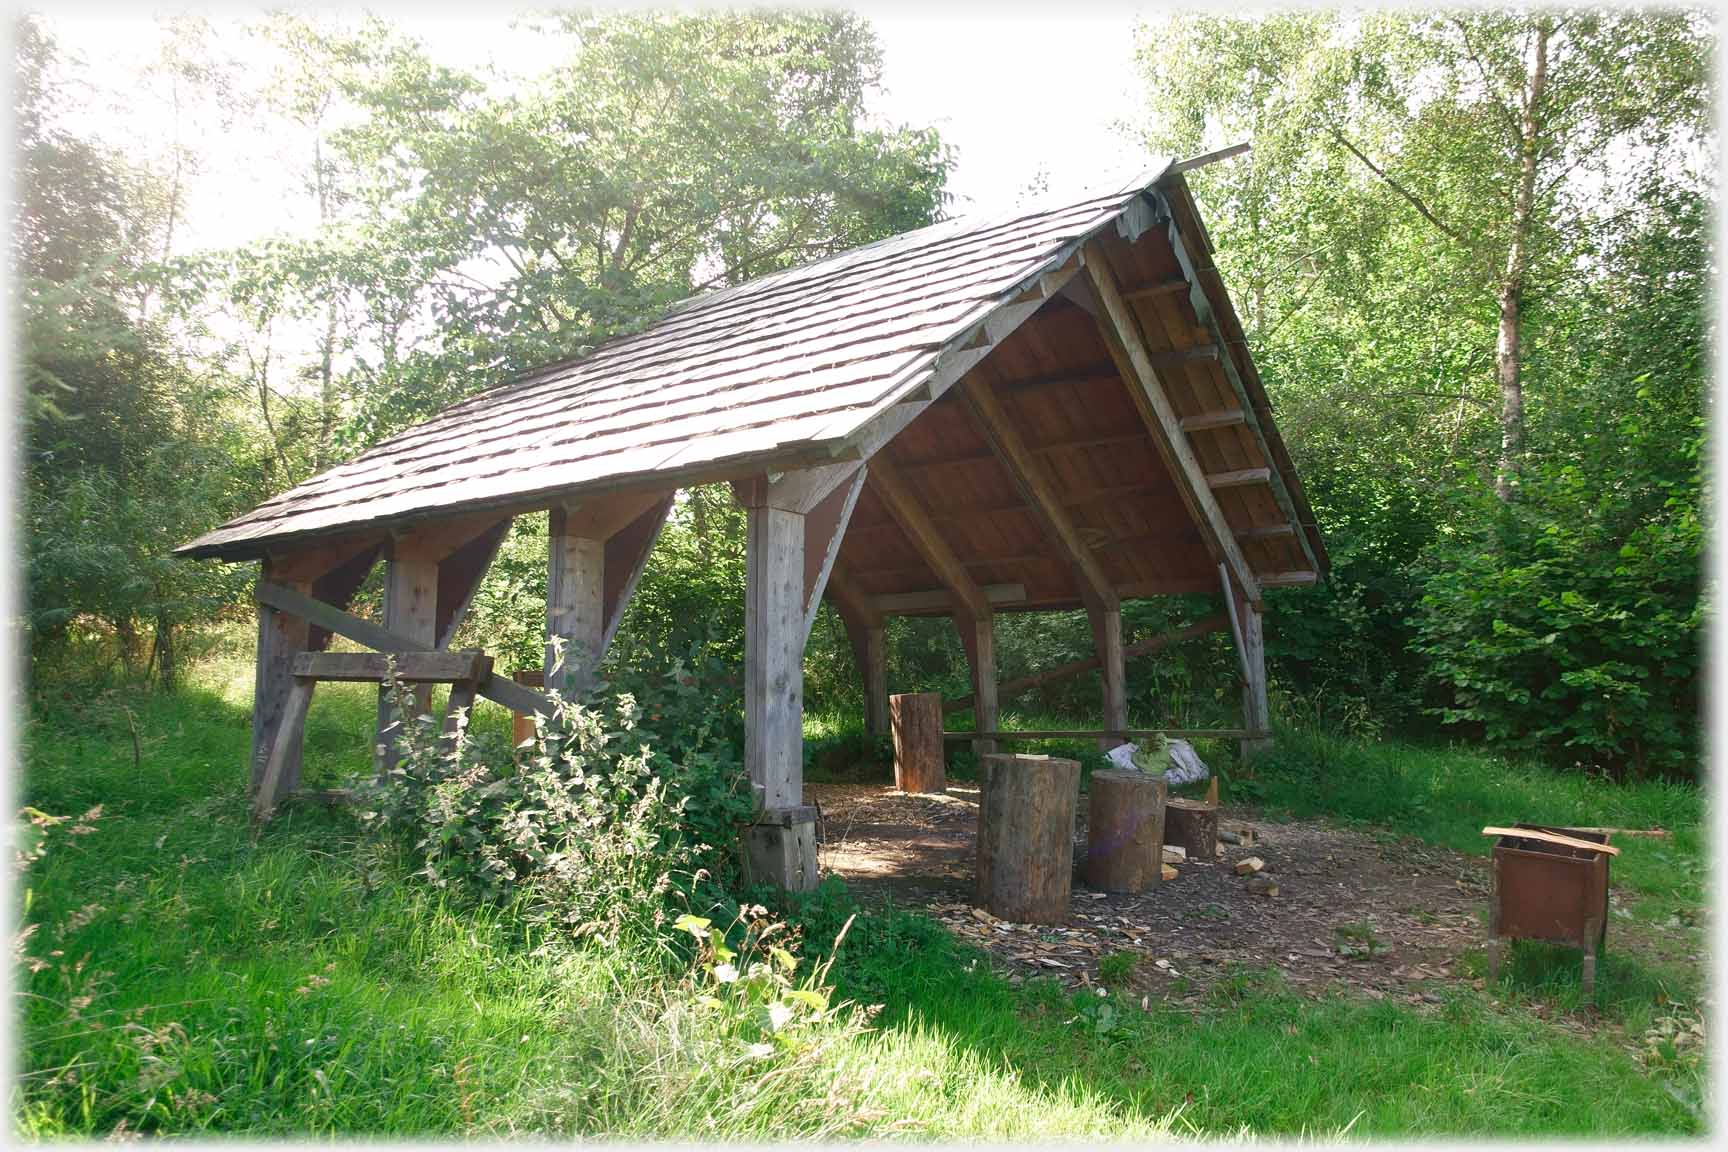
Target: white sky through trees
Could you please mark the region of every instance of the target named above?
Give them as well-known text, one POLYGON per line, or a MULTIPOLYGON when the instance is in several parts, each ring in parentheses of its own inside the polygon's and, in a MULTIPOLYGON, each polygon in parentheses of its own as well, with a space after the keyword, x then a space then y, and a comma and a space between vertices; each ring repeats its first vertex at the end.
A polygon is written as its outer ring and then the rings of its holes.
MULTIPOLYGON (((1145 167, 1145 149, 1115 124, 1132 118, 1141 101, 1132 58, 1136 8, 1127 5, 1015 6, 859 4, 875 29, 884 52, 884 92, 872 96, 873 110, 889 122, 934 126, 959 153, 949 181, 950 215, 1010 207, 1037 184, 1056 194, 1145 167)), ((178 136, 199 164, 188 180, 186 225, 174 244, 176 252, 241 245, 271 233, 307 233, 316 225, 314 204, 301 185, 310 145, 277 117, 223 125, 208 111, 181 107, 178 136)), ((168 9, 67 7, 55 11, 45 21, 66 58, 68 127, 99 138, 137 160, 166 156, 176 139, 175 112, 166 84, 145 71, 162 47, 168 9)), ((553 66, 565 43, 520 24, 510 9, 384 7, 373 10, 421 42, 437 62, 507 83, 553 66)), ((203 10, 221 47, 250 73, 269 68, 270 48, 244 30, 264 9, 238 6, 203 10)))

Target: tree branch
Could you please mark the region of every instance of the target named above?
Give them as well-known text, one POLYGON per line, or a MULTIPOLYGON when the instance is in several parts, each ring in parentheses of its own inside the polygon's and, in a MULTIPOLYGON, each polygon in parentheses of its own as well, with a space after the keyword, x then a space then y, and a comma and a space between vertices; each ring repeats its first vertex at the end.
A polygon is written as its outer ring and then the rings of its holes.
POLYGON ((1462 235, 1439 219, 1423 201, 1365 155, 1335 127, 1331 127, 1331 135, 1366 167, 1417 210, 1419 214, 1437 229, 1450 238, 1462 244, 1466 243, 1462 235))

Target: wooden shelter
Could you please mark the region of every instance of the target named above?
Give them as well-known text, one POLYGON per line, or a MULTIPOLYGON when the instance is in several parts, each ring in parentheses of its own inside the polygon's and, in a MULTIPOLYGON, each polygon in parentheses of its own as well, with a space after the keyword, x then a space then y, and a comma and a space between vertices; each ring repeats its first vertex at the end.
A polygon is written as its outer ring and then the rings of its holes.
MULTIPOLYGON (((1056 206, 1027 207, 992 219, 955 219, 683 303, 649 328, 474 396, 181 547, 181 555, 260 561, 253 784, 260 785, 296 676, 296 659, 338 632, 379 651, 445 649, 513 516, 551 510, 548 635, 562 639, 578 683, 592 676, 617 628, 678 487, 725 480, 747 511, 746 757, 762 811, 748 838, 754 867, 789 887, 815 883, 813 811, 801 802, 802 651, 823 596, 838 608, 866 679, 870 729, 887 730, 883 619, 894 614, 950 615, 969 658, 980 744, 997 728, 992 619, 997 612, 1084 608, 1091 616, 1104 688, 1102 736, 1127 731, 1120 604, 1130 597, 1217 591, 1241 656, 1245 736, 1263 738, 1267 725, 1261 618, 1263 589, 1311 583, 1325 572, 1325 550, 1281 440, 1179 164, 1166 164, 1125 186, 1056 206), (353 592, 380 558, 386 571, 382 626, 345 611, 353 592)), ((522 712, 544 706, 546 698, 486 669, 472 690, 522 712)), ((285 747, 271 791, 295 787, 298 750, 285 747)))

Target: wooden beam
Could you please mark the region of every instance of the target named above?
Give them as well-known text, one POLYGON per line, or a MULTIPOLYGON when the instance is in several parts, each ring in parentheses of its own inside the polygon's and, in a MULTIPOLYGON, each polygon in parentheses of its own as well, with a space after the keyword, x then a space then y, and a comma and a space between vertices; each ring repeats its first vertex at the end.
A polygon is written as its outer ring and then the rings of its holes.
POLYGON ((1176 349, 1148 351, 1149 360, 1156 366, 1173 366, 1202 361, 1215 361, 1219 359, 1220 351, 1218 344, 1199 344, 1191 347, 1176 349))
MULTIPOLYGON (((1088 614, 1094 637, 1094 649, 1100 664, 1103 719, 1106 727, 1112 730, 1126 728, 1127 720, 1125 677, 1125 654, 1123 648, 1120 606, 1107 608, 1097 605, 1089 605, 1088 614)), ((1105 751, 1121 742, 1113 737, 1102 737, 1099 745, 1105 751)))
POLYGON ((1311 585, 1318 582, 1318 574, 1311 571, 1270 572, 1259 578, 1262 587, 1286 587, 1311 585))
POLYGON ((286 701, 279 729, 274 735, 269 753, 253 800, 252 819, 255 827, 269 820, 279 799, 294 789, 289 777, 290 766, 294 766, 296 776, 305 723, 314 689, 314 681, 295 678, 286 701))
MULTIPOLYGON (((1150 654, 1180 642, 1229 628, 1228 619, 1220 612, 1180 629, 1158 634, 1122 648, 1124 660, 1150 654)), ((999 687, 999 698, 1012 699, 1041 685, 1080 675, 1100 667, 1100 657, 1096 654, 1091 657, 1050 668, 1035 674, 1002 683, 999 687)), ((971 707, 971 696, 944 700, 943 713, 963 711, 971 707)))
POLYGON ((324 681, 357 682, 381 682, 390 672, 390 663, 394 663, 394 677, 403 682, 451 683, 463 680, 480 680, 488 669, 489 657, 477 649, 392 653, 301 653, 293 663, 293 676, 324 681))
POLYGON ((1080 535, 1039 459, 1029 450, 1006 409, 987 383, 974 375, 961 382, 960 391, 979 429, 993 448, 1049 540, 1061 552, 1073 570, 1084 595, 1109 610, 1119 604, 1114 588, 1080 535))
POLYGON ((1157 736, 1165 736, 1175 739, 1214 739, 1235 740, 1262 739, 1268 734, 1264 731, 1237 728, 1229 729, 1099 729, 1036 730, 1003 730, 975 731, 961 730, 943 733, 944 742, 976 740, 981 737, 995 741, 1118 738, 1136 739, 1157 736))
POLYGON ((604 550, 603 605, 605 625, 601 646, 602 657, 608 651, 641 578, 675 499, 676 489, 663 494, 659 500, 606 540, 604 550))
POLYGON ((745 679, 746 765, 763 809, 770 811, 794 808, 801 804, 802 770, 802 669, 804 602, 804 517, 798 513, 766 504, 747 507, 745 679))
POLYGON ((1245 424, 1247 417, 1245 410, 1238 408, 1229 408, 1201 413, 1181 418, 1178 427, 1185 433, 1211 430, 1245 424))
MULTIPOLYGON (((994 645, 993 618, 989 615, 978 617, 957 612, 953 618, 966 653, 973 691, 974 727, 982 733, 996 728, 999 713, 997 675, 994 645)), ((973 740, 973 750, 980 760, 995 752, 995 743, 987 737, 981 736, 973 740)))
MULTIPOLYGON (((1236 530, 1235 534, 1238 540, 1260 540, 1286 538, 1295 535, 1295 527, 1287 522, 1265 525, 1256 525, 1236 530)), ((1267 578, 1263 573, 1261 580, 1263 586, 1267 586, 1267 578)))
POLYGON ((886 736, 889 732, 888 694, 887 690, 885 628, 880 618, 871 623, 837 602, 837 608, 852 649, 864 696, 864 723, 866 734, 873 736, 886 736))
MULTIPOLYGON (((441 559, 470 539, 471 535, 434 531, 405 534, 386 545, 383 616, 385 630, 407 637, 426 650, 438 647, 437 614, 438 571, 441 559)), ((419 686, 412 692, 416 716, 400 717, 391 691, 379 684, 376 738, 376 764, 381 774, 396 765, 395 732, 399 724, 414 723, 417 716, 430 712, 430 686, 419 686)))
POLYGON ((440 648, 448 647, 464 619, 476 593, 513 521, 507 517, 459 548, 439 562, 437 580, 437 641, 440 648))
POLYGON ((543 671, 544 685, 578 695, 592 688, 598 676, 605 635, 604 568, 606 536, 629 521, 598 521, 593 515, 575 520, 560 509, 553 509, 549 518, 548 573, 543 671))
POLYGON ((1247 153, 1253 148, 1251 142, 1243 142, 1234 145, 1195 156, 1172 164, 1168 170, 1168 176, 1183 173, 1247 153))
POLYGON ((857 465, 849 481, 840 483, 818 502, 804 518, 804 625, 802 637, 806 644, 818 612, 824 591, 866 476, 866 465, 857 465))
MULTIPOLYGON (((431 651, 431 648, 285 586, 261 580, 253 593, 257 602, 278 612, 316 623, 332 632, 378 651, 403 652, 431 651)), ((495 674, 481 683, 478 693, 516 712, 554 715, 550 697, 495 674)))
MULTIPOLYGON (((954 607, 953 594, 945 588, 924 591, 882 594, 873 598, 873 606, 881 615, 909 615, 937 611, 954 607)), ((985 585, 978 590, 989 605, 1023 603, 1027 599, 1025 585, 1017 584, 985 585)))
POLYGON ((1227 563, 1251 598, 1258 600, 1259 590, 1250 567, 1229 528, 1228 523, 1204 479, 1204 473, 1187 440, 1158 375, 1147 354, 1143 337, 1131 308, 1122 297, 1102 242, 1093 240, 1086 250, 1085 270, 1101 303, 1100 328, 1125 380, 1133 381, 1128 390, 1150 431, 1183 500, 1215 558, 1227 563))
POLYGON ((1185 293, 1189 286, 1186 280, 1179 277, 1158 281, 1123 291, 1124 298, 1130 301, 1137 301, 1185 293))
POLYGON ((869 482, 885 508, 952 597, 955 607, 974 617, 988 617, 991 604, 930 519, 928 512, 915 496, 886 452, 873 457, 869 470, 869 482))
POLYGON ((1256 467, 1206 475, 1205 480, 1208 487, 1215 490, 1269 483, 1271 470, 1265 467, 1256 467))

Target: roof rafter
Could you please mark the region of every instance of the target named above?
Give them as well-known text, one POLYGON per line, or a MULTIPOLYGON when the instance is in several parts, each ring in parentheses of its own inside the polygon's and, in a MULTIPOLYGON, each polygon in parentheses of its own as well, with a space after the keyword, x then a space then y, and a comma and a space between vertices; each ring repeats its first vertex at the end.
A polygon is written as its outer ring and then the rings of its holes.
POLYGON ((1226 563, 1250 600, 1259 601, 1259 584, 1209 486, 1150 358, 1139 325, 1118 284, 1101 240, 1093 240, 1087 245, 1084 266, 1101 306, 1098 325, 1125 381, 1132 382, 1128 390, 1147 425, 1182 498, 1215 559, 1226 563))
POLYGON ((970 576, 886 453, 878 452, 870 461, 868 482, 888 512, 952 598, 956 607, 976 619, 988 618, 991 608, 985 593, 970 576))

